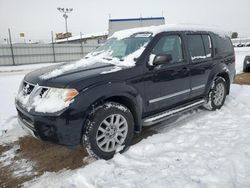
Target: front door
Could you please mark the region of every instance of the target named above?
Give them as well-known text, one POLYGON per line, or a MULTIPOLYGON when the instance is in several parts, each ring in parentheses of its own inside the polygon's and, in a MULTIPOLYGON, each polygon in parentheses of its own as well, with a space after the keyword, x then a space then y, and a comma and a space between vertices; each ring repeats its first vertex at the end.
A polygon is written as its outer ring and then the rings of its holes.
POLYGON ((190 91, 189 66, 188 62, 186 61, 182 39, 181 34, 163 34, 158 40, 152 50, 149 60, 150 68, 148 72, 145 84, 146 97, 147 101, 147 112, 149 113, 156 112, 160 110, 164 110, 172 106, 189 99, 190 91), (170 55, 173 59, 169 62, 167 62, 160 65, 153 65, 153 58, 158 55, 170 55))

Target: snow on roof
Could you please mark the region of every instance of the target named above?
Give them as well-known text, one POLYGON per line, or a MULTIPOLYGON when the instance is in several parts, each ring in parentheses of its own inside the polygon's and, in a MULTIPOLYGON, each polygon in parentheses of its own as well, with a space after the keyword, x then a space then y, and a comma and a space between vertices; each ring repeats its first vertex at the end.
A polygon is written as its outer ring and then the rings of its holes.
POLYGON ((113 34, 110 38, 116 38, 122 40, 120 39, 126 38, 134 34, 135 33, 144 32, 148 32, 153 33, 153 36, 161 32, 168 31, 208 31, 213 32, 220 35, 221 36, 225 37, 227 32, 217 29, 217 28, 200 25, 193 25, 175 24, 166 24, 168 25, 152 26, 146 27, 142 27, 125 30, 118 31, 113 34))
POLYGON ((153 20, 163 20, 166 18, 162 17, 150 17, 146 18, 132 18, 118 19, 109 19, 110 22, 117 22, 132 21, 138 21, 153 20))
POLYGON ((61 42, 72 41, 82 39, 94 38, 95 37, 104 36, 108 35, 108 32, 106 31, 104 32, 98 32, 94 33, 84 34, 82 36, 80 35, 73 36, 68 38, 68 41, 67 38, 63 39, 56 40, 56 42, 61 42))

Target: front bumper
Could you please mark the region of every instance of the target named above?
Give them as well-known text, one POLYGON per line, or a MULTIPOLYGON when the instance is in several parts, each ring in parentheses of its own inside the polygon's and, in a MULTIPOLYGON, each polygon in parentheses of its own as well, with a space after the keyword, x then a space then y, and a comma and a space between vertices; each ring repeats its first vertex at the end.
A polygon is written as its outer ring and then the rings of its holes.
POLYGON ((58 116, 35 115, 28 112, 24 109, 16 104, 16 108, 18 113, 18 121, 20 126, 29 134, 36 138, 46 141, 68 146, 75 146, 81 143, 82 134, 82 130, 84 123, 84 119, 82 115, 71 115, 70 109, 66 111, 58 116))
POLYGON ((21 119, 18 115, 18 123, 26 133, 36 138, 38 138, 38 137, 34 128, 31 128, 34 126, 28 123, 28 122, 23 119, 21 119))

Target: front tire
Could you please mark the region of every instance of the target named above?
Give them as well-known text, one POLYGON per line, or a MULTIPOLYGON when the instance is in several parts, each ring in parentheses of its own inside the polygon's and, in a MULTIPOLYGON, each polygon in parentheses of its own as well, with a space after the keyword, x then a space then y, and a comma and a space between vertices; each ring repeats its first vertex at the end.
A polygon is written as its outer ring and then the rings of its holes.
POLYGON ((87 150, 90 155, 96 158, 100 158, 108 160, 113 157, 116 152, 122 152, 126 150, 129 146, 132 140, 134 131, 134 120, 132 114, 128 108, 118 103, 112 102, 108 102, 98 107, 92 112, 90 116, 87 120, 85 126, 83 136, 83 143, 87 150))
POLYGON ((218 77, 214 82, 209 92, 208 99, 207 103, 203 106, 207 109, 210 110, 215 110, 220 109, 223 105, 225 101, 227 93, 227 88, 225 79, 221 77, 218 77))

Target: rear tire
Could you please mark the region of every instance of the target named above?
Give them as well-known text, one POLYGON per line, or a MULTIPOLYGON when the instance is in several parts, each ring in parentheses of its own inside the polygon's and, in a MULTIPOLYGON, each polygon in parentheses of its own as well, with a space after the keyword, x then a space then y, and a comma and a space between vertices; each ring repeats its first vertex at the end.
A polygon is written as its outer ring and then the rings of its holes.
POLYGON ((243 68, 243 72, 244 72, 247 73, 245 72, 250 72, 250 66, 245 65, 243 68))
POLYGON ((116 152, 122 152, 126 150, 129 146, 132 140, 134 132, 134 120, 132 114, 128 108, 118 103, 112 102, 108 102, 98 107, 92 112, 90 116, 87 120, 85 126, 83 136, 83 144, 86 148, 88 153, 92 156, 96 158, 100 158, 108 160, 113 157, 116 152))
POLYGON ((223 105, 225 101, 227 93, 227 88, 225 79, 221 77, 218 77, 214 82, 209 92, 208 99, 207 103, 203 106, 207 109, 210 110, 215 110, 220 109, 223 105))

